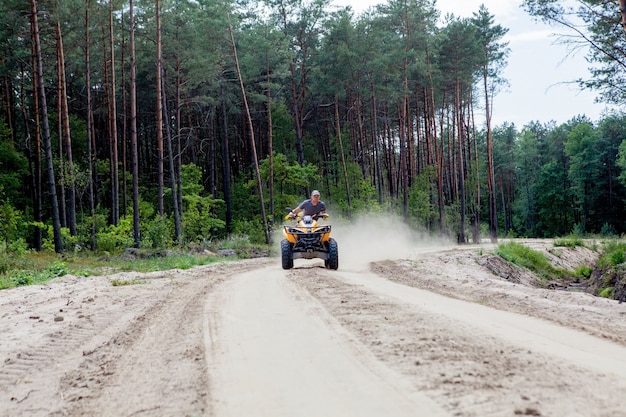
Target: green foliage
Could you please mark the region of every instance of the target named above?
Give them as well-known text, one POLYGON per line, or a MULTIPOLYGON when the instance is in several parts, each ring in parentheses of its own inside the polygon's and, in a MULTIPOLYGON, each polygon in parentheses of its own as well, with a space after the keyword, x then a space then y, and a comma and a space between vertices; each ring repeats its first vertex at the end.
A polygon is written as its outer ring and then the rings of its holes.
POLYGON ((28 161, 24 155, 16 150, 15 146, 10 140, 10 131, 4 122, 0 118, 0 203, 4 201, 11 201, 16 202, 24 200, 27 196, 23 193, 24 187, 28 173, 28 161))
POLYGON ((240 237, 238 238, 246 237, 247 243, 260 244, 265 244, 265 233, 263 229, 263 225, 261 220, 258 216, 254 218, 246 220, 244 219, 234 221, 233 228, 233 234, 232 238, 240 237))
POLYGON ((0 237, 7 248, 11 245, 11 243, 21 237, 19 231, 24 228, 25 222, 21 212, 13 207, 8 201, 4 203, 0 204, 0 237))
POLYGON ((555 239, 553 243, 554 247, 567 247, 571 248, 578 247, 583 247, 585 246, 585 242, 581 239, 577 237, 573 237, 571 238, 567 238, 555 239))
POLYGON ((42 271, 26 269, 16 269, 8 271, 0 276, 0 289, 4 289, 8 288, 45 283, 51 279, 68 274, 66 264, 58 260, 46 266, 42 271))
POLYGON ((186 242, 200 241, 210 239, 224 229, 226 224, 223 220, 219 219, 215 213, 219 206, 225 202, 219 199, 215 199, 210 196, 203 196, 201 183, 202 177, 202 172, 200 168, 193 164, 183 165, 183 173, 182 177, 183 187, 183 228, 186 242))
MULTIPOLYGON (((45 250, 49 250, 53 251, 55 247, 54 244, 54 235, 53 228, 52 224, 45 224, 41 223, 33 222, 33 225, 42 229, 43 235, 43 247, 45 250)), ((79 244, 80 239, 79 236, 71 236, 69 228, 65 227, 61 227, 61 237, 65 250, 70 249, 75 251, 81 248, 79 244)))
POLYGON ((132 247, 134 243, 133 230, 133 219, 131 214, 120 218, 118 225, 108 225, 97 232, 96 239, 98 250, 114 253, 119 251, 125 248, 132 247))
POLYGON ((584 224, 579 222, 574 224, 572 230, 570 234, 573 236, 580 237, 585 236, 585 228, 584 224))
POLYGON ((521 244, 514 242, 509 242, 498 245, 496 252, 497 255, 510 262, 530 270, 542 278, 549 280, 556 278, 563 277, 567 271, 553 267, 546 255, 521 244))
POLYGON ((579 123, 574 126, 568 135, 568 139, 566 143, 565 150, 570 162, 568 177, 572 184, 572 190, 577 206, 578 214, 581 219, 580 225, 583 232, 586 232, 589 213, 592 208, 597 197, 597 193, 592 192, 596 186, 599 170, 599 154, 597 133, 590 123, 579 123))
POLYGON ((626 259, 626 243, 619 241, 615 240, 611 240, 606 243, 603 246, 602 252, 603 254, 598 261, 598 267, 602 269, 608 269, 613 268, 623 263, 626 259))
POLYGON ((601 237, 613 237, 617 236, 617 233, 614 226, 606 222, 605 222, 602 227, 600 233, 601 237))
POLYGON ((437 191, 432 185, 435 178, 435 171, 433 166, 428 166, 416 179, 409 191, 409 216, 411 223, 420 225, 426 229, 436 221, 437 217, 437 213, 436 209, 431 202, 433 199, 432 193, 437 191))
MULTIPOLYGON (((273 173, 275 188, 279 193, 293 193, 302 188, 306 188, 318 182, 320 178, 318 167, 312 164, 307 164, 300 166, 297 162, 289 163, 286 156, 280 153, 276 153, 273 158, 273 173)), ((259 168, 262 180, 267 185, 270 179, 269 160, 269 156, 260 161, 259 168)), ((256 188, 256 184, 253 179, 248 182, 248 188, 252 190, 256 188)))
POLYGON ((618 177, 622 185, 626 186, 626 139, 620 143, 619 147, 619 151, 618 158, 616 164, 621 170, 619 177, 618 177))
POLYGON ((346 167, 350 191, 350 205, 348 205, 348 200, 346 192, 345 179, 343 174, 338 174, 335 182, 330 188, 330 193, 333 197, 333 206, 335 210, 339 210, 348 215, 352 213, 364 211, 366 212, 375 211, 379 209, 376 197, 376 189, 370 182, 363 177, 360 166, 357 163, 346 163, 346 167))
POLYGON ((142 246, 156 248, 167 248, 173 245, 174 238, 173 233, 174 229, 173 220, 166 215, 163 216, 157 215, 147 221, 147 226, 143 229, 145 232, 142 237, 142 246))
POLYGON ((586 279, 590 277, 593 271, 593 268, 589 266, 585 265, 581 265, 574 270, 574 276, 579 278, 583 278, 586 279))

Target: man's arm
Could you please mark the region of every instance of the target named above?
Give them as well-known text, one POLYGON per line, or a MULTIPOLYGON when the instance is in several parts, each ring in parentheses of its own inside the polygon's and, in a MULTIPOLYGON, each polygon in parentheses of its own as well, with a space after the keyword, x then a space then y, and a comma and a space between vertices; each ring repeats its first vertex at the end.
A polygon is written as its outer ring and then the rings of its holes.
POLYGON ((303 202, 291 211, 289 215, 295 216, 296 214, 302 210, 302 205, 303 207, 304 202, 303 202))

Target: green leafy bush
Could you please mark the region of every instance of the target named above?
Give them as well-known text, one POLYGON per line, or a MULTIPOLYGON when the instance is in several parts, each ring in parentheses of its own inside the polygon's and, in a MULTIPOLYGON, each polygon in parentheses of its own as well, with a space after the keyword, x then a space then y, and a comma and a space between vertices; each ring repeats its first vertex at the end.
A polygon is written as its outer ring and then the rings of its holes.
POLYGON ((605 269, 612 268, 618 265, 623 263, 626 259, 626 243, 618 241, 612 240, 605 243, 603 247, 603 254, 598 261, 598 268, 605 269))
POLYGON ((98 249, 109 252, 116 252, 122 249, 130 247, 134 244, 132 220, 132 215, 120 218, 118 225, 110 225, 99 231, 96 240, 98 249))
POLYGON ((593 268, 589 266, 585 265, 581 265, 574 270, 574 274, 576 277, 583 278, 589 278, 593 272, 593 268))
POLYGON ((499 245, 496 251, 497 254, 506 260, 519 266, 529 269, 542 278, 549 280, 564 276, 566 271, 553 267, 546 255, 542 253, 515 242, 508 242, 499 245))

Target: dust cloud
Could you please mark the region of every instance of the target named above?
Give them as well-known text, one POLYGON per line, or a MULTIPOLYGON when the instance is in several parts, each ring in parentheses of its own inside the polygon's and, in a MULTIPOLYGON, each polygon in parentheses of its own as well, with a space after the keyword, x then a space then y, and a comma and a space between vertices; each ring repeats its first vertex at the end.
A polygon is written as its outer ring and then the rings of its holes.
POLYGON ((338 243, 339 249, 339 269, 353 269, 366 267, 371 262, 389 259, 407 259, 414 258, 419 254, 433 250, 440 250, 451 245, 452 243, 438 237, 434 237, 424 232, 419 232, 411 228, 399 217, 383 214, 367 214, 356 217, 350 220, 331 217, 327 223, 332 225, 332 235, 338 243))

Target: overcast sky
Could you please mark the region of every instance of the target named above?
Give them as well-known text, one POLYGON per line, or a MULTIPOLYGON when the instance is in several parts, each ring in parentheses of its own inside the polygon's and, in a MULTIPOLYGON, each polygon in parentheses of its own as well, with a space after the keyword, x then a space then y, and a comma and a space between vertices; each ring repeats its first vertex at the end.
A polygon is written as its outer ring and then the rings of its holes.
MULTIPOLYGON (((510 30, 504 40, 509 42, 510 54, 503 76, 509 81, 510 86, 495 97, 493 111, 493 121, 496 125, 506 122, 513 122, 519 129, 531 121, 549 122, 553 120, 561 124, 578 115, 585 115, 597 122, 606 106, 594 103, 595 93, 588 91, 580 91, 575 84, 566 82, 581 78, 588 78, 588 66, 584 56, 586 51, 572 52, 566 46, 556 44, 553 34, 560 29, 536 22, 519 7, 523 0, 437 0, 437 7, 443 15, 450 13, 460 17, 471 17, 483 3, 494 17, 496 23, 510 30)), ((339 6, 350 5, 355 12, 359 13, 375 4, 384 3, 384 0, 333 0, 339 6)))

